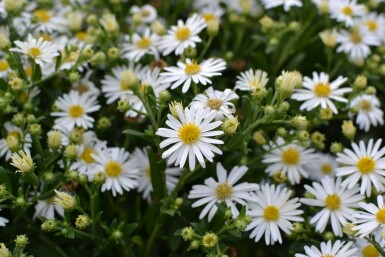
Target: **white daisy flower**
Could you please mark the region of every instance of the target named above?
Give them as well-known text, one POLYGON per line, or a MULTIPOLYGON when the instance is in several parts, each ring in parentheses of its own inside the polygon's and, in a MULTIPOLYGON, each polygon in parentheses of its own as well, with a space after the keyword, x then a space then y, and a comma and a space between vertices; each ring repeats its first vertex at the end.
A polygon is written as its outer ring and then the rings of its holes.
POLYGON ((345 103, 349 100, 343 97, 343 94, 353 91, 351 88, 338 88, 347 81, 347 78, 340 76, 335 80, 333 82, 329 82, 329 75, 323 72, 319 73, 313 72, 313 78, 305 76, 303 84, 304 89, 296 89, 292 96, 292 98, 298 101, 305 101, 300 107, 301 110, 305 110, 310 111, 314 109, 319 106, 324 109, 329 107, 335 114, 339 113, 335 105, 332 100, 345 103))
POLYGON ((88 137, 88 139, 83 141, 81 145, 78 145, 78 151, 79 155, 76 161, 71 165, 70 170, 76 170, 82 175, 87 175, 90 182, 94 179, 94 175, 99 171, 96 159, 95 159, 99 154, 107 149, 106 141, 101 141, 97 139, 95 133, 93 138, 88 137))
POLYGON ((223 167, 221 163, 217 163, 216 170, 218 181, 211 177, 204 180, 204 185, 194 185, 188 196, 189 199, 199 199, 192 204, 193 208, 199 207, 205 205, 198 219, 202 219, 208 215, 208 222, 212 220, 218 209, 217 204, 224 202, 228 208, 230 208, 234 219, 239 215, 239 211, 236 205, 237 203, 241 205, 247 205, 247 200, 251 201, 250 192, 260 189, 258 184, 245 182, 235 185, 246 173, 248 169, 246 166, 235 166, 227 176, 227 172, 223 167))
POLYGON ((359 96, 358 96, 353 99, 350 104, 350 108, 358 108, 358 113, 355 121, 358 125, 361 130, 368 132, 371 126, 375 127, 379 125, 384 125, 384 112, 382 111, 380 102, 378 98, 374 95, 368 95, 364 94, 359 96))
POLYGON ((100 94, 100 90, 99 88, 95 86, 95 84, 90 78, 93 72, 93 70, 90 70, 86 72, 86 73, 80 80, 72 85, 72 89, 79 92, 81 95, 85 93, 87 93, 94 96, 99 96, 100 94))
POLYGON ((138 166, 136 160, 129 155, 123 148, 113 147, 101 152, 98 152, 97 155, 91 154, 92 157, 96 160, 98 165, 95 170, 104 172, 106 176, 106 182, 102 185, 101 190, 103 192, 107 190, 112 191, 114 198, 118 194, 123 194, 123 190, 125 191, 129 191, 137 187, 138 183, 137 180, 139 173, 138 166))
POLYGON ((365 15, 360 22, 363 26, 367 28, 368 32, 373 34, 379 38, 382 42, 385 42, 385 16, 382 14, 372 13, 368 13, 370 14, 365 15))
MULTIPOLYGON (((355 238, 354 247, 355 247, 359 250, 354 254, 350 256, 352 257, 376 257, 381 256, 380 254, 374 246, 365 239, 361 238, 355 238)), ((380 246, 380 247, 384 248, 385 245, 384 240, 378 240, 377 242, 380 246)))
POLYGON ((348 242, 344 242, 339 240, 337 240, 333 245, 330 239, 327 243, 323 242, 321 244, 319 250, 317 247, 313 246, 309 247, 310 246, 305 246, 305 254, 301 254, 297 253, 296 252, 295 257, 345 257, 352 256, 357 250, 357 248, 352 248, 353 241, 348 242))
POLYGON ((351 26, 355 25, 355 18, 363 16, 366 12, 366 8, 364 5, 360 4, 357 3, 357 0, 332 0, 334 1, 329 1, 329 9, 331 18, 332 18, 340 22, 344 22, 347 27, 351 27, 351 26))
POLYGON ((360 195, 358 185, 348 190, 345 186, 341 186, 341 178, 334 179, 329 177, 324 177, 321 181, 321 183, 313 182, 312 186, 304 185, 305 189, 313 195, 315 199, 302 198, 300 201, 304 204, 314 206, 322 207, 323 209, 316 214, 310 221, 311 224, 315 225, 316 231, 322 233, 330 221, 333 233, 338 236, 343 236, 342 226, 349 221, 354 221, 352 214, 356 211, 353 208, 359 207, 358 202, 364 199, 364 196, 360 195))
POLYGON ((222 74, 218 71, 223 71, 226 67, 226 63, 221 59, 213 59, 211 58, 200 63, 199 63, 186 57, 185 63, 179 61, 177 64, 178 67, 167 67, 163 69, 167 72, 164 72, 159 75, 164 77, 163 83, 172 83, 171 89, 174 89, 178 87, 183 84, 182 91, 184 93, 186 93, 190 87, 192 81, 197 84, 200 83, 204 85, 213 83, 207 78, 214 76, 218 76, 222 74))
POLYGON ((37 202, 35 206, 35 212, 33 216, 33 219, 40 218, 50 219, 54 219, 55 217, 55 212, 61 216, 62 217, 64 217, 64 208, 58 204, 54 203, 54 197, 49 199, 43 200, 37 200, 37 202))
POLYGON ((274 8, 279 6, 283 6, 284 10, 287 12, 289 11, 291 7, 295 6, 298 7, 302 7, 302 0, 262 0, 262 4, 263 4, 265 9, 269 9, 274 8))
MULTIPOLYGON (((32 139, 30 135, 31 134, 28 134, 24 135, 23 131, 18 127, 14 125, 10 122, 5 122, 4 125, 5 131, 6 129, 7 136, 13 136, 23 142, 23 148, 24 152, 30 152, 30 148, 32 147, 32 139)), ((4 139, 6 138, 0 139, 0 157, 6 156, 4 157, 7 161, 11 158, 12 154, 12 153, 9 149, 6 143, 6 139, 4 139)))
POLYGON ((54 57, 58 56, 59 54, 56 47, 53 43, 46 41, 41 37, 38 39, 33 38, 31 34, 28 34, 27 41, 25 42, 17 40, 13 43, 19 48, 11 48, 10 51, 17 52, 24 54, 34 60, 36 64, 38 64, 43 67, 46 64, 50 64, 54 62, 54 57))
MULTIPOLYGON (((133 158, 135 158, 139 168, 138 189, 137 187, 138 192, 142 193, 143 199, 150 201, 151 197, 150 194, 153 190, 151 179, 151 172, 150 165, 146 149, 142 149, 136 148, 132 154, 133 158)), ((175 187, 178 182, 182 169, 174 167, 172 168, 166 166, 165 175, 167 192, 170 194, 175 187)), ((154 172, 159 172, 158 170, 154 172)))
POLYGON ((138 62, 143 56, 147 54, 149 55, 153 55, 155 60, 159 59, 159 52, 156 45, 160 37, 156 34, 151 32, 149 28, 146 28, 142 36, 136 33, 134 33, 132 37, 132 42, 127 43, 123 45, 122 50, 123 54, 121 55, 126 58, 130 61, 138 62))
POLYGON ((176 55, 181 55, 186 48, 190 47, 195 48, 197 43, 202 41, 198 34, 207 26, 205 20, 199 15, 195 13, 187 19, 185 24, 182 20, 178 20, 177 25, 171 26, 166 35, 162 37, 159 42, 158 46, 163 53, 163 55, 169 55, 174 50, 176 55))
MULTIPOLYGON (((3 227, 7 225, 5 224, 9 222, 9 220, 8 219, 1 217, 0 218, 0 227, 3 227)), ((1 212, 1 208, 0 210, 1 212)))
POLYGON ((340 44, 336 51, 339 52, 343 52, 348 55, 349 59, 353 61, 358 61, 363 60, 371 54, 370 46, 376 46, 380 45, 380 41, 377 36, 368 32, 368 30, 362 27, 354 28, 351 32, 345 30, 339 31, 337 37, 336 41, 340 44))
POLYGON ((107 104, 110 104, 121 99, 127 94, 131 93, 132 95, 132 90, 130 90, 124 82, 123 78, 122 77, 122 73, 128 70, 129 69, 133 70, 137 76, 140 72, 140 66, 131 67, 119 66, 112 69, 112 75, 106 75, 102 81, 101 80, 102 87, 101 89, 107 99, 107 104))
POLYGON ((249 71, 243 72, 238 76, 237 77, 236 86, 235 84, 234 90, 238 89, 242 91, 254 91, 263 88, 265 88, 268 82, 268 74, 264 71, 260 70, 256 70, 254 71, 251 69, 247 70, 249 71))
POLYGON ((237 13, 254 17, 261 13, 261 9, 259 3, 256 2, 258 1, 250 0, 222 0, 227 6, 229 9, 237 13))
POLYGON ((0 78, 5 79, 7 78, 8 74, 8 72, 12 70, 10 67, 10 66, 7 60, 3 57, 1 57, 0 60, 0 78))
POLYGON ((217 6, 206 6, 202 8, 199 12, 199 14, 203 17, 206 22, 207 24, 207 22, 217 20, 215 21, 220 21, 221 17, 225 12, 219 5, 217 6))
POLYGON ((188 157, 190 171, 195 169, 196 158, 201 166, 205 169, 205 159, 207 159, 211 162, 213 162, 214 153, 222 154, 222 151, 213 144, 221 144, 225 143, 221 140, 210 138, 223 134, 223 131, 217 130, 213 130, 222 124, 221 120, 212 122, 216 115, 215 113, 208 108, 204 109, 186 108, 184 111, 177 105, 176 110, 179 120, 170 114, 167 115, 168 119, 165 123, 171 128, 159 128, 156 133, 156 135, 167 138, 160 143, 160 148, 162 149, 169 145, 173 145, 161 155, 163 159, 169 157, 168 163, 174 163, 182 168, 184 165, 188 157))
POLYGON ((56 12, 52 10, 44 9, 37 9, 33 11, 32 12, 30 17, 35 18, 35 22, 36 30, 50 34, 51 34, 56 31, 63 31, 67 28, 68 24, 66 19, 62 16, 63 12, 59 11, 56 12))
MULTIPOLYGON (((270 165, 266 169, 266 173, 269 173, 269 175, 274 176, 278 172, 282 172, 282 174, 287 176, 291 184, 296 184, 300 183, 301 175, 307 179, 308 175, 304 168, 304 165, 313 161, 316 156, 313 149, 307 149, 294 142, 286 144, 283 138, 279 137, 276 142, 271 145, 271 151, 264 155, 262 162, 270 165)), ((269 151, 269 148, 265 149, 269 151)))
POLYGON ((225 91, 221 91, 215 90, 210 86, 205 92, 205 94, 200 94, 196 95, 190 104, 190 106, 194 106, 196 108, 209 108, 216 113, 216 120, 223 120, 225 116, 226 118, 232 117, 232 115, 236 110, 235 105, 231 101, 238 99, 239 97, 235 92, 229 89, 225 89, 225 91))
POLYGON ((55 124, 54 128, 59 128, 63 127, 68 130, 72 130, 76 126, 85 128, 85 129, 93 127, 94 118, 90 117, 88 114, 96 111, 100 109, 100 105, 98 105, 96 97, 88 94, 84 94, 80 95, 77 91, 70 91, 69 94, 65 94, 61 97, 56 100, 55 104, 60 111, 58 112, 52 112, 51 115, 59 118, 55 118, 55 124))
POLYGON ((289 199, 292 192, 287 190, 287 188, 266 184, 261 186, 261 190, 257 191, 254 197, 254 201, 248 203, 248 215, 252 216, 252 221, 247 228, 247 231, 252 230, 249 238, 255 238, 255 242, 259 242, 264 233, 265 237, 265 243, 268 245, 273 244, 277 241, 282 245, 282 237, 280 231, 281 230, 285 232, 285 234, 291 234, 291 230, 293 230, 293 226, 291 222, 302 222, 303 218, 299 216, 304 212, 298 209, 301 205, 298 201, 298 198, 289 199))
POLYGON ((359 205, 365 212, 361 211, 353 215, 356 220, 355 222, 357 225, 352 229, 357 230, 358 235, 362 238, 372 234, 378 237, 384 229, 385 221, 385 211, 384 200, 382 195, 377 195, 377 205, 370 203, 360 202, 359 205))
POLYGON ((336 169, 336 176, 347 176, 342 183, 343 187, 347 185, 348 189, 352 188, 361 180, 360 192, 362 195, 366 192, 367 197, 371 195, 371 189, 372 183, 378 192, 382 192, 385 190, 384 186, 385 182, 385 147, 380 149, 382 140, 379 138, 373 146, 373 139, 370 139, 366 147, 362 139, 359 144, 352 143, 353 152, 352 150, 345 148, 342 153, 337 153, 337 161, 344 166, 336 169))
POLYGON ((132 15, 137 14, 139 14, 140 15, 142 19, 141 19, 143 23, 147 23, 148 24, 156 20, 157 18, 157 12, 155 8, 151 5, 147 4, 140 7, 135 5, 130 8, 130 12, 132 15))
POLYGON ((317 155, 311 163, 306 163, 304 167, 308 174, 310 179, 314 180, 321 181, 322 178, 327 177, 331 177, 331 178, 335 177, 335 171, 338 166, 338 164, 335 157, 329 154, 319 153, 315 154, 317 155))

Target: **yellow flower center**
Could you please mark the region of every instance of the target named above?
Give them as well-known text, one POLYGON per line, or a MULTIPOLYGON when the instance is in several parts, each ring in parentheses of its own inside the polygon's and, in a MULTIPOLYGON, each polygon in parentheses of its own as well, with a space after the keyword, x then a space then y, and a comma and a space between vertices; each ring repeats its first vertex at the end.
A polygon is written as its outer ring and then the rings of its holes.
POLYGON ((344 15, 351 16, 353 14, 353 10, 350 6, 346 6, 342 8, 342 12, 344 15))
POLYGON ((126 82, 122 79, 121 81, 120 79, 120 86, 123 91, 126 91, 130 89, 129 87, 130 86, 126 84, 128 83, 124 83, 126 82))
POLYGON ((363 101, 360 101, 358 105, 359 105, 360 109, 364 111, 371 111, 372 109, 372 105, 370 101, 366 100, 361 100, 363 101))
POLYGON ((94 163, 95 161, 95 160, 91 155, 91 154, 95 154, 95 151, 90 147, 86 147, 83 152, 80 156, 81 159, 87 163, 94 163))
POLYGON ((42 24, 43 23, 49 22, 52 17, 51 13, 49 11, 45 10, 36 10, 34 13, 34 14, 42 24))
POLYGON ((374 171, 375 169, 376 162, 374 161, 372 157, 363 157, 359 159, 357 163, 357 167, 360 173, 361 172, 363 174, 368 174, 374 171))
POLYGON ((194 62, 191 63, 186 65, 185 70, 186 75, 194 75, 200 72, 201 70, 200 65, 194 62))
POLYGON ((181 41, 185 41, 186 40, 190 37, 190 33, 191 33, 189 28, 185 26, 178 28, 175 33, 175 35, 177 39, 177 40, 181 41))
POLYGON ((89 91, 90 89, 88 85, 86 84, 81 84, 77 86, 76 89, 80 94, 82 94, 89 91))
POLYGON ((148 10, 144 9, 143 11, 142 9, 140 13, 142 17, 148 17, 149 16, 151 12, 148 10))
POLYGON ((151 43, 151 39, 147 37, 143 37, 136 42, 136 47, 142 49, 148 49, 146 48, 150 47, 151 43))
POLYGON ((35 58, 39 56, 40 54, 41 56, 41 50, 39 48, 35 47, 31 47, 29 53, 29 55, 33 58, 35 58))
POLYGON ((189 124, 185 124, 179 129, 178 136, 182 141, 185 144, 191 144, 196 142, 200 137, 200 128, 196 125, 192 123, 187 123, 189 124))
POLYGON ((76 33, 75 36, 78 40, 83 41, 86 39, 87 35, 87 33, 83 31, 80 31, 76 33))
POLYGON ((40 34, 40 36, 36 38, 42 38, 46 41, 48 41, 52 42, 52 36, 51 36, 47 34, 40 34))
POLYGON ((202 15, 206 22, 211 21, 216 19, 216 16, 212 13, 206 13, 202 15))
POLYGON ((270 206, 265 207, 264 212, 264 216, 265 220, 270 221, 277 221, 279 219, 280 215, 279 209, 276 206, 272 205, 268 205, 270 206))
POLYGON ((334 257, 334 256, 330 254, 325 254, 327 255, 323 255, 320 257, 334 257))
POLYGON ((225 200, 231 197, 233 191, 232 186, 231 186, 226 183, 221 183, 219 184, 218 184, 215 191, 217 198, 221 200, 225 200))
POLYGON ((151 171, 150 166, 147 166, 145 170, 145 173, 147 177, 151 179, 151 171))
POLYGON ((142 93, 144 93, 146 89, 146 88, 150 85, 146 83, 142 83, 140 86, 140 89, 142 93))
POLYGON ((0 72, 2 72, 8 69, 9 67, 9 63, 5 60, 0 60, 0 72))
POLYGON ((223 100, 219 99, 212 98, 214 99, 209 99, 207 103, 207 105, 210 109, 215 110, 219 110, 219 109, 222 105, 223 104, 223 100))
POLYGON ((295 149, 290 147, 290 148, 287 149, 283 151, 282 156, 282 160, 285 164, 290 165, 294 165, 298 164, 298 163, 300 159, 300 153, 295 149))
POLYGON ((369 30, 372 31, 372 32, 377 30, 378 26, 377 22, 373 20, 370 20, 366 22, 366 24, 369 30))
POLYGON ((315 85, 313 90, 316 96, 319 97, 328 97, 330 95, 331 91, 330 85, 327 82, 326 84, 320 83, 315 85))
POLYGON ((77 118, 83 115, 84 111, 84 110, 81 106, 77 105, 74 105, 70 107, 69 111, 69 115, 74 118, 77 118))
POLYGON ((20 132, 16 130, 14 130, 9 132, 8 131, 8 136, 12 136, 16 138, 20 138, 21 136, 20 132))
POLYGON ((329 164, 323 164, 322 163, 321 168, 322 173, 326 174, 330 174, 332 171, 332 166, 329 164))
POLYGON ((110 162, 106 164, 105 169, 108 176, 112 177, 116 177, 121 175, 122 173, 122 168, 121 164, 115 161, 110 161, 110 162))
POLYGON ((365 257, 376 257, 380 256, 379 253, 373 245, 370 244, 368 245, 364 248, 363 248, 362 252, 362 256, 365 257))
POLYGON ((354 44, 358 44, 361 43, 362 39, 362 38, 361 34, 357 31, 353 31, 355 32, 352 32, 351 36, 351 40, 354 44))
POLYGON ((341 200, 339 196, 335 194, 329 194, 325 199, 325 204, 326 208, 330 209, 331 210, 336 210, 340 208, 341 204, 341 200))
POLYGON ((376 220, 380 223, 384 224, 385 222, 385 209, 383 208, 381 208, 376 214, 376 220))
POLYGON ((73 51, 68 54, 68 55, 63 52, 62 54, 63 58, 63 62, 74 62, 78 60, 79 54, 79 53, 73 51))

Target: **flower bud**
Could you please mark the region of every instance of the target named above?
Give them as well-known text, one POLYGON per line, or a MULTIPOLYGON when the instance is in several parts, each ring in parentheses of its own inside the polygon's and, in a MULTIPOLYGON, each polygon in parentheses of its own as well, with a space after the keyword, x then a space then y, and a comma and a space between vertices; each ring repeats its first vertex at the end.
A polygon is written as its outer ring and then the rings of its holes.
POLYGON ((54 198, 54 203, 59 205, 64 208, 64 209, 69 211, 73 210, 76 206, 76 201, 75 197, 65 192, 61 192, 55 189, 56 196, 54 198))
POLYGON ((301 142, 307 142, 305 141, 309 140, 310 135, 309 134, 306 130, 301 130, 297 132, 297 139, 301 142))
POLYGON ((48 219, 46 220, 42 223, 41 228, 43 231, 52 232, 56 230, 57 226, 57 221, 54 219, 48 219))
POLYGON ((162 90, 159 94, 159 102, 164 104, 168 102, 170 100, 171 96, 170 92, 167 90, 162 90))
POLYGON ((209 232, 208 232, 203 236, 202 241, 202 245, 207 248, 212 248, 216 246, 218 242, 218 237, 215 233, 209 232))
POLYGON ((335 154, 338 153, 342 152, 344 148, 342 144, 338 142, 334 142, 331 144, 330 151, 335 154))
POLYGON ((322 120, 331 120, 333 117, 333 111, 328 107, 324 109, 325 108, 322 108, 318 109, 320 110, 320 115, 322 120))
POLYGON ((86 215, 78 215, 78 217, 76 219, 75 224, 76 228, 80 229, 84 229, 88 227, 90 224, 90 218, 86 215))
POLYGON ((120 99, 118 102, 118 104, 117 109, 121 112, 128 112, 126 111, 130 110, 131 106, 127 99, 120 99))
POLYGON ((356 134, 357 130, 353 123, 353 121, 349 120, 345 120, 342 125, 341 128, 342 128, 342 132, 345 137, 350 140, 353 140, 356 134))
POLYGON ((338 33, 337 32, 334 28, 333 30, 328 30, 322 31, 319 35, 322 41, 326 47, 333 48, 336 46, 337 42, 336 40, 337 38, 338 33))
POLYGON ((96 54, 92 56, 92 57, 89 61, 89 63, 93 66, 97 66, 103 64, 104 64, 106 57, 104 53, 102 52, 97 52, 96 54))
POLYGON ((306 117, 306 116, 297 115, 290 120, 290 124, 297 129, 301 130, 306 129, 308 125, 308 121, 306 117))
POLYGON ((164 26, 158 21, 155 21, 151 23, 151 30, 157 34, 161 36, 165 34, 166 34, 166 30, 164 26))
POLYGON ((214 19, 207 22, 207 32, 210 37, 214 37, 218 34, 219 28, 219 21, 216 19, 214 19))
POLYGON ((199 248, 201 244, 202 243, 198 240, 193 240, 190 244, 189 249, 194 250, 199 248))
POLYGON ((376 95, 377 91, 375 87, 371 86, 370 86, 366 88, 365 93, 371 95, 376 95))
POLYGON ((62 135, 60 131, 56 130, 52 130, 47 133, 47 144, 50 149, 56 150, 61 146, 62 142, 62 135))
POLYGON ((117 230, 113 230, 111 234, 111 238, 117 241, 118 240, 119 240, 123 237, 123 233, 121 231, 117 230))
POLYGON ((104 172, 100 171, 98 172, 94 175, 93 182, 96 184, 100 184, 98 185, 104 184, 106 180, 106 176, 104 172))
POLYGON ((0 184, 0 199, 1 199, 7 195, 7 189, 5 185, 4 184, 0 184))
POLYGON ((120 49, 116 47, 112 47, 108 49, 107 56, 111 59, 116 59, 120 57, 120 49))
POLYGON ((367 86, 367 77, 363 75, 358 75, 360 76, 357 76, 355 80, 353 85, 355 89, 360 90, 362 90, 366 88, 367 86))
POLYGON ((282 74, 277 78, 276 83, 276 87, 280 95, 281 99, 282 100, 283 100, 291 96, 295 88, 300 88, 302 84, 303 79, 301 74, 297 71, 282 71, 282 74))
POLYGON ((107 117, 101 117, 97 120, 96 127, 98 129, 102 129, 100 130, 106 129, 110 127, 111 127, 112 123, 111 125, 111 120, 107 117))
POLYGON ((29 152, 25 152, 22 150, 18 151, 20 152, 16 152, 12 154, 11 161, 12 159, 11 165, 17 168, 18 169, 16 172, 26 173, 33 172, 35 166, 31 156, 29 152))
POLYGON ((17 235, 16 239, 14 240, 16 245, 16 247, 23 248, 27 247, 26 246, 29 242, 28 243, 28 238, 27 236, 23 234, 24 235, 17 235))
POLYGON ((8 249, 5 245, 4 243, 0 243, 0 256, 3 257, 11 257, 11 254, 8 249))
POLYGON ((285 128, 281 127, 276 130, 276 135, 282 137, 286 137, 287 135, 287 130, 285 128))
POLYGON ((358 231, 354 229, 356 225, 355 225, 352 223, 348 222, 344 224, 343 225, 342 229, 343 233, 344 233, 349 236, 354 236, 356 235, 358 231))
POLYGON ((173 101, 169 104, 169 109, 171 113, 175 118, 179 118, 178 114, 176 110, 177 106, 178 107, 182 110, 183 110, 183 106, 181 102, 173 101))
POLYGON ((105 30, 107 32, 112 34, 116 33, 119 29, 119 25, 116 19, 115 15, 111 14, 104 14, 99 21, 102 26, 105 30))
POLYGON ((235 133, 240 123, 238 121, 238 117, 233 117, 225 120, 222 125, 222 129, 225 134, 231 135, 235 133))
POLYGON ((133 89, 137 86, 139 81, 138 77, 133 70, 129 69, 124 71, 123 71, 120 76, 120 78, 121 88, 125 90, 133 89))
POLYGON ((21 146, 19 142, 18 138, 12 135, 8 135, 5 140, 5 143, 9 150, 13 153, 18 151, 21 150, 21 146))
POLYGON ((253 137, 254 141, 258 144, 261 145, 265 145, 267 142, 264 135, 262 131, 256 131, 258 132, 254 132, 253 137))
POLYGON ((260 25, 261 23, 262 29, 267 30, 273 27, 274 23, 274 20, 270 18, 271 17, 265 15, 265 16, 262 17, 259 21, 260 25))
POLYGON ((194 236, 195 232, 193 228, 190 226, 191 227, 186 227, 182 229, 181 235, 184 240, 187 241, 192 240, 194 236))
POLYGON ((21 196, 19 197, 18 197, 13 201, 14 205, 19 206, 17 207, 22 207, 26 205, 27 203, 25 199, 23 199, 25 198, 21 196))
POLYGON ((73 144, 69 144, 71 145, 66 146, 66 148, 64 152, 64 157, 65 157, 71 160, 75 160, 78 156, 78 146, 73 144))

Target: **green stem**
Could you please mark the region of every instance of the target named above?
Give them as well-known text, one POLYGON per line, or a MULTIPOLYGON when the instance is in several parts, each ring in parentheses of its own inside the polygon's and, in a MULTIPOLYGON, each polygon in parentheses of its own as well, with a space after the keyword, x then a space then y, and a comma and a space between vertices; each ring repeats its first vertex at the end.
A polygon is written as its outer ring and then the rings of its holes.
POLYGON ((214 37, 213 36, 209 36, 209 38, 203 50, 200 54, 198 58, 198 60, 201 60, 208 50, 212 43, 214 37))
POLYGON ((153 229, 149 239, 146 246, 143 256, 144 257, 150 256, 150 251, 152 247, 154 241, 162 225, 161 225, 159 221, 158 221, 153 229))

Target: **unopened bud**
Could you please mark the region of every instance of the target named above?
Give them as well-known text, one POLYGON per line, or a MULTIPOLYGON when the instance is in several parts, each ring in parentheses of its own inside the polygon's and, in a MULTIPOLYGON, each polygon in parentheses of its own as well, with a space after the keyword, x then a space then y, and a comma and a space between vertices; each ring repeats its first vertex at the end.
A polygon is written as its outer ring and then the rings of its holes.
POLYGON ((239 122, 237 117, 232 117, 225 120, 222 125, 222 129, 225 134, 231 135, 235 133, 240 123, 239 122))
POLYGON ((342 125, 341 128, 342 128, 342 132, 345 137, 350 140, 353 140, 356 134, 357 130, 353 123, 353 121, 349 120, 345 120, 342 125))

